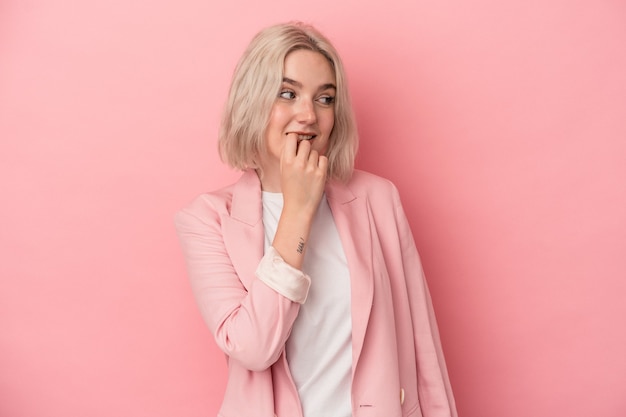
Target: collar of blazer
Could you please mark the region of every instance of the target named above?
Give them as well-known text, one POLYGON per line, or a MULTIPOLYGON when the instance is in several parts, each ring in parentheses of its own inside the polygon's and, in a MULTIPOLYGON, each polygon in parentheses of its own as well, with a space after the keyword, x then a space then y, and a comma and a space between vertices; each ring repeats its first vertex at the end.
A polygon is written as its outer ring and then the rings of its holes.
MULTIPOLYGON (((249 225, 255 225, 262 217, 262 193, 260 181, 254 170, 250 169, 245 171, 234 187, 232 202, 231 215, 233 218, 249 225)), ((341 205, 355 201, 357 198, 348 186, 334 181, 329 181, 326 187, 326 197, 333 202, 328 204, 336 203, 341 205)))

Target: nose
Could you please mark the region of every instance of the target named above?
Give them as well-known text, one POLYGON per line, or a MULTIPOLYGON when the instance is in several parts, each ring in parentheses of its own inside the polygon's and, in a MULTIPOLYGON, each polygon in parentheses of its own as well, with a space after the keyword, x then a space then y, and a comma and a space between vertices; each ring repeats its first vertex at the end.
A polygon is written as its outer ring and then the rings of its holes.
POLYGON ((314 104, 311 100, 301 100, 298 106, 297 113, 297 121, 303 124, 312 124, 316 123, 317 117, 314 104))

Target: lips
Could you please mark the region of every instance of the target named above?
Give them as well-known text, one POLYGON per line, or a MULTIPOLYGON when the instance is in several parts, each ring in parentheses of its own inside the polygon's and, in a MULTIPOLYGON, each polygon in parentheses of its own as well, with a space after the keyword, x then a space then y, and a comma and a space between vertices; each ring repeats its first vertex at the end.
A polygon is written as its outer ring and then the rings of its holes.
POLYGON ((306 141, 312 140, 317 137, 317 134, 309 132, 289 132, 297 135, 297 141, 300 142, 304 140, 308 140, 306 141))

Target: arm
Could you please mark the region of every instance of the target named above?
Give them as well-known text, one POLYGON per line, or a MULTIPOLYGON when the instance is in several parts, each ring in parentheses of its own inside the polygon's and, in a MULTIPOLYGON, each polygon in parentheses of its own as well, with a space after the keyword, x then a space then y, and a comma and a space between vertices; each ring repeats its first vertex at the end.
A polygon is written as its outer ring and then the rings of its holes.
MULTIPOLYGON (((280 356, 299 310, 299 305, 305 301, 310 284, 310 278, 300 270, 313 218, 319 204, 325 183, 327 159, 310 150, 309 142, 297 147, 295 134, 289 136, 281 161, 281 182, 284 198, 284 206, 272 246, 262 258, 256 271, 256 277, 240 277, 234 265, 240 266, 241 260, 233 261, 224 240, 223 233, 222 214, 208 201, 203 201, 203 205, 179 212, 176 218, 176 225, 185 256, 194 295, 204 318, 218 345, 230 358, 238 361, 250 370, 263 370, 272 365, 280 356)), ((243 234, 241 244, 249 244, 243 234)))
POLYGON ((181 211, 176 215, 176 226, 186 260, 193 293, 204 319, 221 350, 250 370, 259 371, 268 368, 280 357, 301 303, 306 297, 310 281, 303 273, 284 263, 274 251, 268 251, 261 261, 256 277, 240 277, 249 283, 246 289, 236 271, 223 239, 221 219, 217 211, 209 205, 201 206, 201 216, 198 207, 181 211), (275 287, 286 291, 282 294, 261 280, 258 275, 274 277, 275 287))
POLYGON ((297 269, 301 269, 313 219, 320 203, 325 186, 328 162, 327 158, 311 148, 309 141, 297 142, 297 135, 290 134, 286 137, 280 164, 280 176, 281 188, 284 199, 284 205, 272 245, 288 264, 297 269))

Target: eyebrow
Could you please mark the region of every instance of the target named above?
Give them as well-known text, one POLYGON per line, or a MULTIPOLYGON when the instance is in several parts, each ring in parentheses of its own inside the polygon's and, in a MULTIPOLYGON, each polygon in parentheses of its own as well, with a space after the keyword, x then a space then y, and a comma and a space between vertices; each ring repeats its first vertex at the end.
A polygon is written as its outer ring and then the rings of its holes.
MULTIPOLYGON (((302 83, 299 82, 295 80, 291 79, 287 77, 283 77, 283 82, 286 83, 293 85, 299 88, 302 88, 302 83)), ((328 89, 337 89, 335 85, 332 83, 322 84, 318 89, 318 91, 322 91, 328 89)))

